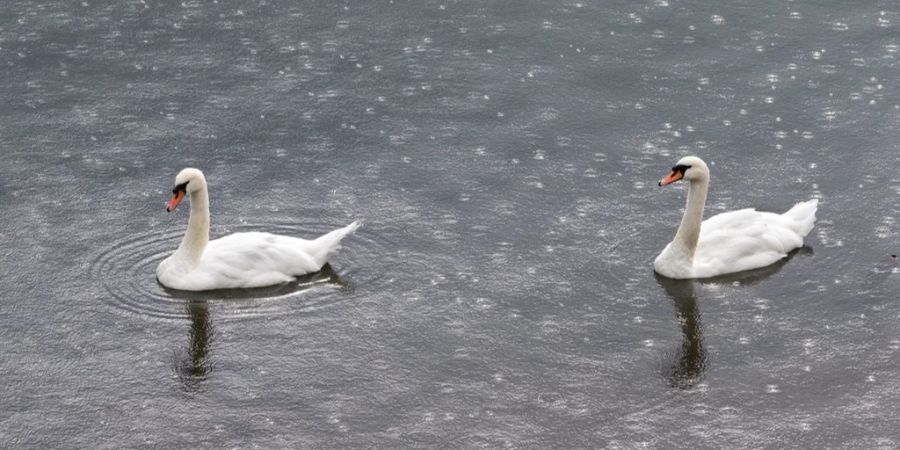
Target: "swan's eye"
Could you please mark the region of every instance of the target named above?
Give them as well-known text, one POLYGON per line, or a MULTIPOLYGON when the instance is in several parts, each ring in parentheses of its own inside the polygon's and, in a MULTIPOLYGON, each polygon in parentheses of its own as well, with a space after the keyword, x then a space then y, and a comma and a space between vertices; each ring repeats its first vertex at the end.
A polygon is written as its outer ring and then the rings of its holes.
POLYGON ((186 193, 186 187, 188 183, 189 182, 187 182, 180 184, 175 186, 175 187, 172 191, 173 194, 177 194, 179 192, 186 193))
POLYGON ((684 175, 687 170, 692 167, 689 165, 677 165, 672 168, 673 173, 674 172, 678 172, 682 174, 682 176, 684 175))

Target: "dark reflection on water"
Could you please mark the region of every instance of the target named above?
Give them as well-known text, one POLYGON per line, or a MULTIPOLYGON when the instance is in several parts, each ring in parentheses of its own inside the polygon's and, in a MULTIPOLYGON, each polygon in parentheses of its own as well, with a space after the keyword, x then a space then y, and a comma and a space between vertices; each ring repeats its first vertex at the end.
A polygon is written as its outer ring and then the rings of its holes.
POLYGON ((175 364, 175 371, 181 381, 183 390, 188 393, 193 393, 201 390, 202 384, 212 369, 212 365, 209 353, 214 330, 209 315, 209 306, 207 301, 188 301, 186 306, 191 322, 189 333, 189 343, 187 349, 187 355, 181 356, 176 355, 175 364))
POLYGON ((809 247, 804 246, 791 252, 787 257, 769 266, 763 268, 699 280, 680 280, 668 278, 654 273, 657 282, 673 302, 677 319, 681 326, 682 336, 682 343, 671 364, 664 371, 664 376, 672 387, 683 389, 691 389, 701 381, 707 362, 707 355, 704 348, 701 315, 694 289, 694 283, 715 283, 728 284, 736 282, 745 285, 751 285, 762 281, 778 272, 797 255, 812 256, 814 251, 809 247))
POLYGON ((214 329, 210 316, 210 301, 243 301, 255 298, 265 298, 280 294, 300 292, 322 283, 332 284, 346 291, 352 290, 352 285, 340 277, 328 263, 320 271, 300 277, 293 282, 275 286, 252 289, 227 289, 195 292, 175 290, 163 287, 166 292, 174 298, 183 300, 190 320, 189 339, 185 354, 176 354, 174 360, 174 371, 180 380, 184 393, 195 393, 201 391, 203 383, 213 370, 211 347, 214 335, 214 329))
POLYGON ((671 366, 664 370, 664 375, 671 386, 681 389, 689 389, 696 385, 702 377, 706 362, 706 352, 703 345, 703 332, 700 320, 700 313, 694 291, 693 281, 670 279, 657 274, 656 279, 658 283, 672 300, 676 311, 676 317, 681 325, 682 335, 682 344, 675 356, 671 366))

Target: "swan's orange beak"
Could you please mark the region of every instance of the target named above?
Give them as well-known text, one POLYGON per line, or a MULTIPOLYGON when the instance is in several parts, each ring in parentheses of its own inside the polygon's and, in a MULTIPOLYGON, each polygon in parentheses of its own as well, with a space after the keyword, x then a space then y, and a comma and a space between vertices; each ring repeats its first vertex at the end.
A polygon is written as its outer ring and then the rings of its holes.
POLYGON ((181 190, 177 190, 173 195, 166 205, 166 212, 170 212, 176 209, 176 208, 180 203, 183 199, 185 195, 185 192, 181 190))
POLYGON ((662 186, 668 185, 682 179, 684 175, 682 171, 673 170, 669 175, 661 179, 657 185, 662 186))

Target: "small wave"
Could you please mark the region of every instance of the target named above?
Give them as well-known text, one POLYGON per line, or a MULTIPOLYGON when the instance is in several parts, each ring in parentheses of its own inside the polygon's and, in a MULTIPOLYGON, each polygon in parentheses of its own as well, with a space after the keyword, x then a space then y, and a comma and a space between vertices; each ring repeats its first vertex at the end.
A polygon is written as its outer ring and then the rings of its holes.
MULTIPOLYGON (((92 263, 90 273, 93 281, 103 288, 102 299, 115 309, 140 316, 168 320, 189 320, 190 316, 185 306, 188 302, 208 302, 211 310, 218 320, 239 319, 290 314, 300 314, 321 310, 353 298, 356 282, 363 282, 370 288, 388 280, 367 275, 365 271, 342 272, 327 264, 321 271, 299 277, 293 282, 261 288, 247 289, 227 289, 198 292, 171 290, 159 284, 155 276, 156 266, 177 248, 184 231, 179 227, 178 231, 141 233, 113 243, 96 257, 92 263)), ((335 258, 339 267, 352 267, 360 261, 371 260, 384 250, 385 240, 371 233, 364 227, 348 238, 343 249, 335 258)), ((222 235, 232 232, 256 230, 295 236, 311 237, 331 229, 320 224, 262 225, 240 224, 212 230, 212 235, 222 235)))

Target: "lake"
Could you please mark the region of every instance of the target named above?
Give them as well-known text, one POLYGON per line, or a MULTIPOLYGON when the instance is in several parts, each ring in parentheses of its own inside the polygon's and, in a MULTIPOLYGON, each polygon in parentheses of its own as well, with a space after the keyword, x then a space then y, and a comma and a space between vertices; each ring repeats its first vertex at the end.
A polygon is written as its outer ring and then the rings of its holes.
POLYGON ((900 262, 900 146, 900 11, 893 2, 733 1, 349 1, 223 0, 84 2, 6 0, 0 6, 0 203, 0 346, 0 448, 752 448, 768 447, 895 448, 900 446, 900 262), (176 248, 187 223, 188 208, 164 212, 176 174, 183 166, 203 169, 210 187, 211 236, 253 229, 309 238, 359 219, 364 223, 324 271, 270 288, 192 293, 168 290, 155 281, 155 266, 176 248), (818 222, 802 247, 777 264, 757 271, 702 281, 675 281, 654 275, 651 262, 674 235, 686 200, 684 184, 660 188, 656 183, 681 156, 704 157, 712 173, 706 215, 747 207, 780 212, 800 201, 819 198, 818 222))

